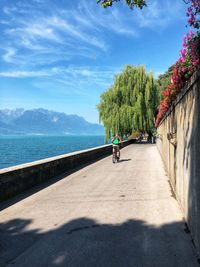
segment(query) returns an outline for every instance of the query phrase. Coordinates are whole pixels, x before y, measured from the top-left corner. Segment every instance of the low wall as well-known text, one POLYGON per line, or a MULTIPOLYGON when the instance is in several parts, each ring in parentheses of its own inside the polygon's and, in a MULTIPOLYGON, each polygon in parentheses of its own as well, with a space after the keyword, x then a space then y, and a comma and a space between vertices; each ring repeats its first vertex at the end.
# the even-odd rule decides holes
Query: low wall
POLYGON ((179 202, 186 221, 187 222, 199 254, 200 256, 200 78, 200 72, 198 71, 193 75, 188 84, 181 93, 172 107, 160 124, 158 128, 157 146, 162 158, 172 186, 177 199, 179 202))
MULTIPOLYGON (((64 174, 79 167, 83 166, 106 156, 112 154, 112 145, 105 145, 102 146, 77 152, 67 154, 46 159, 33 162, 12 167, 0 170, 0 201, 5 200, 13 196, 45 181, 49 180, 54 177, 64 174)), ((135 141, 133 139, 128 141, 124 141, 122 145, 124 147, 135 141)))

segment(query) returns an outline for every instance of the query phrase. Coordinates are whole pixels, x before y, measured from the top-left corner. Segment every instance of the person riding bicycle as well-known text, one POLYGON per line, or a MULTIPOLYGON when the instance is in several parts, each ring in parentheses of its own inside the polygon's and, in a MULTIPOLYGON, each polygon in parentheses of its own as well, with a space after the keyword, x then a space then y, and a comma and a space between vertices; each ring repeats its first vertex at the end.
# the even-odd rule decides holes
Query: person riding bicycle
POLYGON ((114 154, 116 149, 117 152, 117 156, 118 160, 120 157, 120 142, 122 141, 118 134, 116 133, 114 137, 112 139, 113 148, 113 152, 114 154))

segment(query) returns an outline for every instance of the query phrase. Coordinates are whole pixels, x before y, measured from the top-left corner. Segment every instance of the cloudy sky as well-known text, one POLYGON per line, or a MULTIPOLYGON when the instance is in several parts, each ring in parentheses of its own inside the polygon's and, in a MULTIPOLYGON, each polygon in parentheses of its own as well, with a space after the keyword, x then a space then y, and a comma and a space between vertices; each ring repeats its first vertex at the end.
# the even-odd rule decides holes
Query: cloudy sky
POLYGON ((100 94, 112 84, 114 75, 122 69, 125 64, 144 65, 148 71, 153 71, 156 77, 164 71, 178 59, 183 36, 187 30, 186 25, 187 20, 185 15, 186 5, 182 0, 149 0, 149 6, 141 11, 137 10, 131 11, 123 4, 116 4, 113 8, 104 10, 101 6, 96 4, 96 0, 13 0, 0 0, 0 109, 22 107, 27 109, 34 108, 45 108, 70 114, 77 114, 83 116, 89 121, 98 123, 98 113, 95 107, 99 101, 100 94))

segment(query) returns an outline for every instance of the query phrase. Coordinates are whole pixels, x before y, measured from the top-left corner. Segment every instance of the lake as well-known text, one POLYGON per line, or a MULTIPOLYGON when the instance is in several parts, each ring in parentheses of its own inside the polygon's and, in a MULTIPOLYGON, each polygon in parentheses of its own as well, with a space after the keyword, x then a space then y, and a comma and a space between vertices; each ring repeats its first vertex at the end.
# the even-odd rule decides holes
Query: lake
POLYGON ((85 149, 94 147, 99 146, 104 144, 104 136, 0 136, 0 169, 21 164, 55 156, 85 149))

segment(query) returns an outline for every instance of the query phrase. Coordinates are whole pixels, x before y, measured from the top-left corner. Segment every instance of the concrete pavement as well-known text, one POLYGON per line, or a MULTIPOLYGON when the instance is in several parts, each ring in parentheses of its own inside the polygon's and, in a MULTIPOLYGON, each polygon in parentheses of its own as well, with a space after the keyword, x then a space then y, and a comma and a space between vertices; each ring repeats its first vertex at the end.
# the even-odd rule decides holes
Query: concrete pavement
POLYGON ((47 267, 51 266, 88 267, 191 267, 199 266, 192 243, 190 234, 187 233, 177 201, 173 198, 160 156, 155 145, 141 144, 134 144, 123 149, 121 153, 121 161, 117 164, 113 164, 110 157, 105 158, 82 169, 72 174, 50 186, 3 210, 0 215, 0 267, 8 266, 21 267, 47 267))

